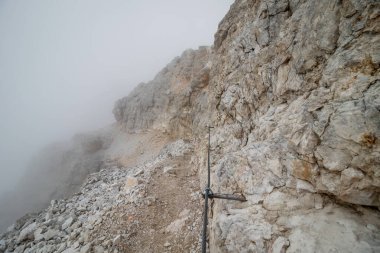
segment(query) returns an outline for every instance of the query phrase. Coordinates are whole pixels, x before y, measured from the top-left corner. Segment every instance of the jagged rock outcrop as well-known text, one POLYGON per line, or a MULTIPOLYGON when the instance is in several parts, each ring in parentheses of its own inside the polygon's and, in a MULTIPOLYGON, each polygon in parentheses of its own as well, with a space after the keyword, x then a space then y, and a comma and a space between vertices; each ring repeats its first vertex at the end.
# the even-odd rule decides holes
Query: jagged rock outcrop
POLYGON ((118 123, 125 129, 131 132, 145 130, 149 128, 157 129, 177 137, 182 136, 191 137, 193 128, 197 128, 206 117, 207 109, 207 104, 209 73, 211 65, 211 49, 208 47, 201 47, 197 50, 186 50, 181 56, 176 58, 162 70, 160 71, 152 81, 138 85, 128 96, 121 99, 116 102, 113 112, 118 123))
MULTIPOLYGON (((213 125, 211 144, 211 188, 215 192, 244 194, 247 199, 244 203, 218 199, 211 203, 208 246, 211 253, 228 252, 380 252, 380 83, 379 79, 380 49, 380 5, 378 1, 366 0, 236 0, 219 26, 213 47, 186 51, 167 66, 149 83, 139 85, 130 95, 117 101, 113 111, 119 128, 128 133, 124 139, 118 134, 105 151, 105 158, 111 154, 118 166, 107 167, 99 173, 91 175, 79 193, 59 206, 57 215, 47 218, 59 220, 50 223, 43 217, 54 209, 54 203, 38 216, 25 217, 0 239, 0 250, 8 252, 16 248, 47 252, 58 249, 57 244, 64 244, 60 250, 66 252, 113 250, 129 252, 196 252, 199 248, 201 197, 195 192, 204 189, 206 178, 207 146, 206 125, 213 125), (89 220, 100 220, 88 239, 75 239, 88 229, 89 220), (58 237, 50 237, 49 228, 58 231, 58 237), (87 200, 85 210, 78 207, 83 200, 87 200), (163 145, 177 139, 182 139, 162 149, 163 145), (99 227, 105 225, 106 234, 100 232, 99 227), (129 230, 123 233, 121 227, 127 226, 129 230), (155 150, 154 156, 144 156, 155 150), (153 240, 158 244, 149 248, 153 240), (112 213, 105 205, 111 206, 112 213)), ((85 150, 92 152, 103 146, 96 139, 85 144, 85 150)))

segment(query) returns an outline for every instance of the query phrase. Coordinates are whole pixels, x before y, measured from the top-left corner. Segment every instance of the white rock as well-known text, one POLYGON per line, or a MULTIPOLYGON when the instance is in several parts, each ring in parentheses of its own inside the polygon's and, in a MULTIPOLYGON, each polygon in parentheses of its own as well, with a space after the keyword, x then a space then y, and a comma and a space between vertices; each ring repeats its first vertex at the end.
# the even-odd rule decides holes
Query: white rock
POLYGON ((25 240, 33 240, 34 238, 34 231, 36 230, 37 226, 38 225, 34 222, 35 223, 30 224, 20 232, 20 234, 17 240, 19 242, 21 242, 25 240))
POLYGON ((167 166, 163 168, 163 172, 165 173, 172 174, 176 174, 175 171, 175 169, 171 166, 167 166))
POLYGON ((123 236, 120 235, 116 236, 113 240, 113 244, 115 245, 119 244, 122 240, 122 237, 123 236))
POLYGON ((95 246, 94 249, 94 253, 104 253, 104 248, 101 246, 95 246))
POLYGON ((91 250, 92 245, 93 244, 89 243, 85 245, 80 249, 80 253, 89 253, 91 250))
POLYGON ((6 247, 6 245, 5 240, 1 239, 3 240, 0 240, 0 251, 5 251, 6 247))
POLYGON ((63 231, 64 230, 69 227, 71 226, 74 221, 74 218, 73 217, 69 217, 62 225, 61 227, 63 231))
POLYGON ((46 241, 47 241, 53 238, 58 235, 59 235, 59 231, 58 231, 54 229, 48 229, 47 232, 46 232, 43 234, 46 241))
POLYGON ((286 252, 285 249, 289 246, 289 242, 287 238, 279 236, 274 242, 272 246, 272 253, 281 253, 286 252))
POLYGON ((40 241, 44 239, 44 235, 42 233, 43 229, 41 228, 39 228, 35 230, 34 235, 34 240, 38 242, 39 241, 40 241))
POLYGON ((303 180, 297 179, 296 187, 298 192, 307 191, 313 193, 317 192, 316 191, 315 187, 311 184, 308 182, 303 180))
POLYGON ((138 181, 139 180, 135 177, 129 177, 131 176, 127 177, 127 179, 124 187, 127 191, 136 186, 139 184, 138 181))
POLYGON ((62 253, 79 253, 79 251, 74 248, 69 248, 65 249, 62 253))

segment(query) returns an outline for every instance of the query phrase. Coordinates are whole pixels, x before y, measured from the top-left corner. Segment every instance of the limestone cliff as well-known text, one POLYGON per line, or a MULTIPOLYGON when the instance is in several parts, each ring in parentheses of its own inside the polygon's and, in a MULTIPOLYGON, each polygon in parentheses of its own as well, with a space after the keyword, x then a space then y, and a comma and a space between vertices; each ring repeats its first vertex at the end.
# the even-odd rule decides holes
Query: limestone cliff
POLYGON ((380 53, 380 3, 372 0, 236 0, 218 28, 213 47, 186 51, 167 66, 150 82, 140 84, 132 93, 116 102, 113 112, 117 122, 113 129, 121 129, 104 151, 113 162, 103 165, 101 172, 90 175, 78 193, 66 200, 53 201, 47 209, 34 216, 21 219, 0 238, 0 252, 195 252, 199 252, 199 243, 202 199, 199 193, 205 188, 206 172, 206 125, 213 125, 211 144, 211 188, 215 192, 244 194, 247 199, 244 203, 225 200, 213 200, 211 204, 208 248, 211 253, 228 252, 380 252, 380 84, 379 75, 380 53))
POLYGON ((211 65, 211 49, 207 47, 201 47, 197 50, 188 50, 183 53, 181 57, 176 58, 162 70, 159 72, 153 80, 147 83, 143 83, 136 87, 128 96, 121 99, 116 102, 113 112, 118 123, 126 130, 134 132, 148 129, 150 128, 159 130, 178 137, 184 136, 189 137, 193 134, 192 129, 196 128, 205 118, 205 113, 207 113, 207 97, 208 91, 207 87, 209 80, 209 73, 211 65))
POLYGON ((213 66, 210 75, 210 110, 213 114, 213 123, 216 127, 212 145, 215 149, 213 170, 214 188, 223 191, 241 191, 248 197, 249 201, 243 205, 221 201, 214 202, 210 244, 212 252, 269 252, 306 252, 374 252, 379 250, 379 212, 375 210, 380 206, 380 182, 379 139, 380 133, 379 28, 379 3, 375 1, 285 1, 236 1, 220 25, 215 37, 213 66))

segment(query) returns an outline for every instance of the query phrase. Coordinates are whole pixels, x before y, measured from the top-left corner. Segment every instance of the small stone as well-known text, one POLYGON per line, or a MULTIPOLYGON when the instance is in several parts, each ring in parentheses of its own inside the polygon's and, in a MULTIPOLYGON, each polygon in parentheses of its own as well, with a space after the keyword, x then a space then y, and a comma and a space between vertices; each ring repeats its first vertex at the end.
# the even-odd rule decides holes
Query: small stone
POLYGON ((94 249, 94 253, 104 253, 104 248, 101 246, 95 246, 94 249))
POLYGON ((77 241, 71 246, 75 249, 78 248, 80 245, 78 241, 77 241))
POLYGON ((52 214, 49 212, 47 212, 45 216, 45 221, 49 221, 52 217, 52 214))
POLYGON ((61 230, 64 230, 71 226, 72 222, 73 224, 74 219, 75 218, 71 217, 69 218, 63 223, 61 228, 63 229, 61 230))
POLYGON ((165 167, 163 169, 164 174, 165 173, 175 175, 176 173, 175 169, 173 167, 169 166, 165 167))
POLYGON ((378 230, 376 226, 372 224, 367 224, 366 227, 371 230, 373 231, 377 231, 378 230))
POLYGON ((165 242, 164 247, 170 247, 172 245, 168 242, 165 242))
POLYGON ((126 184, 125 183, 125 188, 128 189, 133 188, 133 187, 138 185, 138 179, 135 177, 127 177, 126 184))
POLYGON ((134 177, 139 176, 137 175, 143 174, 143 170, 138 170, 134 175, 134 177))
POLYGON ((93 244, 89 243, 85 245, 80 249, 80 253, 89 253, 91 251, 91 247, 92 245, 93 244))
POLYGON ((303 180, 297 179, 297 185, 296 183, 297 192, 307 191, 313 193, 317 192, 316 191, 314 187, 311 183, 308 182, 303 180))
POLYGON ((45 241, 46 239, 47 241, 53 238, 57 235, 58 235, 59 231, 51 229, 50 229, 45 233, 44 234, 45 241))
POLYGON ((322 209, 323 207, 323 199, 320 195, 316 194, 314 197, 315 205, 315 209, 322 209))
POLYGON ((78 251, 73 248, 69 248, 65 249, 62 253, 78 253, 76 252, 78 251))
POLYGON ((279 236, 274 242, 272 246, 272 252, 275 253, 280 253, 285 252, 286 247, 289 246, 289 240, 287 238, 279 236))
POLYGON ((122 237, 123 236, 120 235, 116 236, 113 240, 113 244, 115 245, 120 243, 122 239, 122 237))
POLYGON ((6 247, 5 241, 4 240, 0 240, 0 251, 5 251, 6 247))
POLYGON ((17 240, 19 242, 21 242, 25 240, 33 240, 34 238, 34 231, 36 230, 37 226, 37 225, 35 222, 29 225, 21 231, 19 236, 17 240))
POLYGON ((39 241, 40 241, 44 240, 44 235, 42 234, 43 230, 42 228, 38 228, 34 233, 34 240, 38 242, 39 241))

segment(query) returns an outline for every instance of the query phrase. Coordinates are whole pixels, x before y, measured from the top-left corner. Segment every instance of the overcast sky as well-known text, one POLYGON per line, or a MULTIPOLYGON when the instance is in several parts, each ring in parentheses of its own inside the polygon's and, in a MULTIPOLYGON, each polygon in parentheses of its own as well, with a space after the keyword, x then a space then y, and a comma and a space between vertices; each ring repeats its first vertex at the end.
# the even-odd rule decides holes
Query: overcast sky
POLYGON ((112 108, 115 100, 126 95, 139 82, 148 81, 173 58, 188 48, 196 48, 201 45, 211 45, 219 22, 228 10, 233 0, 56 0, 0 0, 0 174, 0 193, 13 184, 24 168, 27 160, 42 147, 53 141, 70 138, 76 132, 100 128, 113 122, 112 108))

